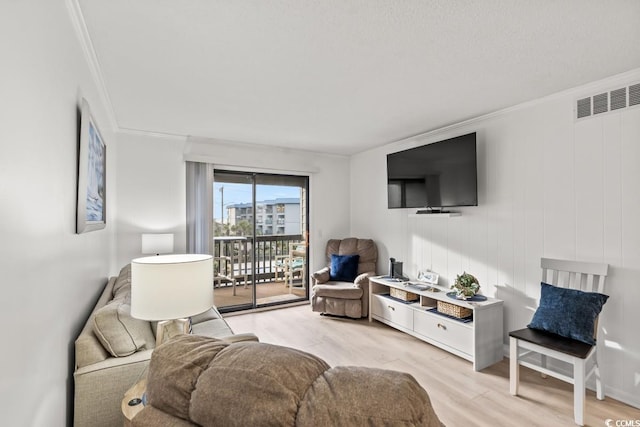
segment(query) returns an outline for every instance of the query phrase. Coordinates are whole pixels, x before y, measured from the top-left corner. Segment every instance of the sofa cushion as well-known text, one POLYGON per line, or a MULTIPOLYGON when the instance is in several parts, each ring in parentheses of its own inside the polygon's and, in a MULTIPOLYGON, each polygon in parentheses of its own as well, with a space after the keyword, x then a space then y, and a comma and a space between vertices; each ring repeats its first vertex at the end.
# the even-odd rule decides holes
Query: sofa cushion
POLYGON ((360 299, 363 295, 363 289, 351 282, 332 282, 325 284, 320 284, 313 287, 313 294, 317 296, 342 299, 360 299))
POLYGON ((131 264, 126 264, 120 271, 118 275, 114 284, 112 292, 113 298, 118 298, 123 297, 131 292, 131 264))
POLYGON ((358 254, 346 255, 331 254, 330 280, 335 281, 348 281, 352 282, 358 274, 358 268, 359 256, 358 254))
POLYGON ((218 338, 229 335, 233 333, 231 329, 228 325, 225 320, 221 319, 210 319, 212 320, 202 321, 196 324, 195 321, 192 325, 192 333, 196 335, 206 336, 214 338, 218 338))
POLYGON ((130 313, 130 305, 123 299, 113 300, 108 304, 97 310, 93 319, 93 326, 94 332, 105 349, 112 355, 116 357, 121 357, 130 355, 142 349, 151 349, 155 347, 155 339, 149 322, 142 320, 133 318, 130 313))
POLYGON ((325 362, 316 356, 295 349, 261 343, 243 342, 233 344, 220 351, 212 364, 199 378, 192 398, 190 414, 191 420, 200 425, 223 426, 233 425, 242 426, 296 426, 296 415, 300 404, 306 391, 319 375, 330 367, 325 362))
POLYGON ((221 319, 222 317, 217 310, 212 307, 212 308, 209 309, 199 314, 192 316, 191 317, 192 322, 194 325, 203 322, 216 319, 221 319))
POLYGON ((199 425, 294 425, 299 405, 309 387, 329 366, 322 360, 310 354, 289 348, 253 342, 244 342, 231 344, 199 336, 182 335, 158 347, 152 355, 147 384, 147 399, 149 405, 177 417, 195 422, 199 425))
MULTIPOLYGON (((199 377, 207 369, 219 352, 226 348, 229 344, 219 340, 193 335, 180 335, 158 347, 152 354, 147 381, 147 399, 149 404, 163 411, 184 419, 189 419, 191 397, 199 377)), ((213 399, 208 403, 217 402, 217 399, 213 399)), ((211 391, 215 391, 214 387, 211 391)))
POLYGON ((341 426, 419 426, 441 427, 440 422, 432 407, 427 393, 409 373, 362 367, 336 367, 327 371, 315 381, 301 402, 296 425, 341 426))

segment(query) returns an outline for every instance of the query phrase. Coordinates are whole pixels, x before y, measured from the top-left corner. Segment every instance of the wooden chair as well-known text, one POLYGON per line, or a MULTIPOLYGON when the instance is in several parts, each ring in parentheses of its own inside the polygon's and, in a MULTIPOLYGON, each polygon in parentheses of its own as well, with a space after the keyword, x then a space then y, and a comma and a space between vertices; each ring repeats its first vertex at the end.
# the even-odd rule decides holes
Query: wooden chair
POLYGON ((290 242, 288 254, 276 256, 275 276, 275 280, 278 281, 278 273, 282 270, 285 286, 289 287, 289 293, 292 293, 294 275, 298 274, 300 276, 302 283, 302 289, 305 289, 306 285, 306 276, 305 272, 306 266, 306 244, 303 242, 290 242))
POLYGON ((293 286, 294 277, 296 274, 300 276, 302 289, 306 288, 306 277, 305 273, 306 263, 306 246, 302 243, 291 243, 290 248, 289 260, 288 279, 289 293, 291 293, 293 286))
MULTIPOLYGON (((550 333, 528 328, 510 332, 510 393, 515 396, 518 392, 519 382, 519 366, 521 365, 540 372, 544 375, 549 375, 574 385, 574 419, 576 424, 584 425, 584 405, 586 393, 586 381, 595 372, 596 378, 597 399, 601 400, 605 398, 597 361, 598 346, 589 344, 550 333), (547 357, 570 363, 573 367, 573 376, 568 376, 547 367, 547 357), (531 353, 538 353, 540 357, 540 364, 529 362, 531 353), (593 363, 591 368, 587 374, 587 366, 593 363)), ((569 261, 541 258, 542 281, 551 285, 585 291, 602 293, 608 269, 608 264, 573 261, 569 261)), ((597 319, 594 326, 594 338, 598 333, 597 319)))

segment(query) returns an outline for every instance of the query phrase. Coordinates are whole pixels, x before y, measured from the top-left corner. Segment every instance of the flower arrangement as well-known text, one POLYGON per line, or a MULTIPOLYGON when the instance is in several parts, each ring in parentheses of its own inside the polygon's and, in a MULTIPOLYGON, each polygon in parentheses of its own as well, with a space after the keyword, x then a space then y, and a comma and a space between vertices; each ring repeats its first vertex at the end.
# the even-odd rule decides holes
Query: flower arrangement
POLYGON ((480 285, 477 279, 473 275, 463 272, 463 275, 457 275, 454 283, 450 288, 455 290, 457 298, 461 299, 465 299, 473 297, 480 289, 480 285))

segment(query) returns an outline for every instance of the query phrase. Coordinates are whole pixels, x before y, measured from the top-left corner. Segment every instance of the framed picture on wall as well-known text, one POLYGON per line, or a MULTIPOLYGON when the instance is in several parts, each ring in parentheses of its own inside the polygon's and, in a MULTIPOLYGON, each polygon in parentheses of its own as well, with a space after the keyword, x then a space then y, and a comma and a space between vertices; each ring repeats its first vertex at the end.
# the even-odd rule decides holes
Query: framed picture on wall
POLYGON ((104 228, 106 224, 106 146, 92 115, 87 101, 82 99, 81 120, 78 156, 77 205, 77 212, 76 233, 83 233, 104 228))

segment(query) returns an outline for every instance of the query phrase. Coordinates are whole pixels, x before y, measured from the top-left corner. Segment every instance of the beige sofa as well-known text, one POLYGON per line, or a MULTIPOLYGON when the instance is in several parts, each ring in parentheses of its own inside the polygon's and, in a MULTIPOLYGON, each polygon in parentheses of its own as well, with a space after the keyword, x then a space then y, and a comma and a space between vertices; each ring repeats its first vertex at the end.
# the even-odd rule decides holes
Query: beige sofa
MULTIPOLYGON (((130 312, 131 269, 128 264, 122 269, 117 277, 110 278, 84 327, 75 342, 74 403, 74 427, 107 427, 123 425, 124 419, 121 412, 121 402, 125 392, 145 375, 155 344, 155 323, 132 318, 130 312)), ((204 336, 222 338, 230 342, 246 340, 258 341, 254 334, 243 334, 235 335, 216 309, 212 308, 208 311, 192 318, 193 333, 204 336)))
POLYGON ((139 427, 174 426, 302 426, 416 426, 441 427, 440 422, 431 404, 427 393, 409 373, 362 367, 330 367, 321 359, 308 353, 282 346, 253 342, 227 343, 223 341, 192 335, 182 335, 158 347, 152 356, 146 388, 146 407, 132 418, 131 425, 139 427))

